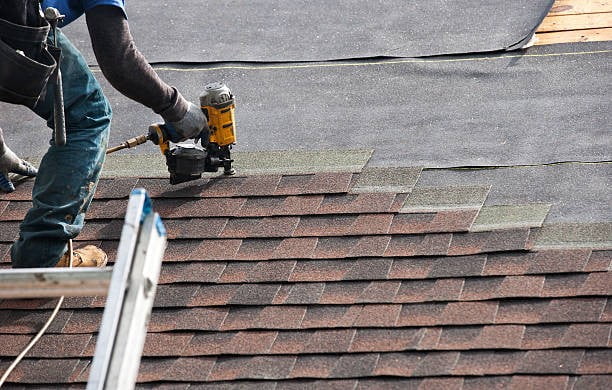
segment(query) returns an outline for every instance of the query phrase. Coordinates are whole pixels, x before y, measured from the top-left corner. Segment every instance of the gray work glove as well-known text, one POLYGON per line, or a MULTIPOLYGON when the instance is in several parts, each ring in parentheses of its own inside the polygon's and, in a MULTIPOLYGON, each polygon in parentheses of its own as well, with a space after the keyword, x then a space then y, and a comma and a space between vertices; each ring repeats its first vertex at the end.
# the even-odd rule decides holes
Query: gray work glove
POLYGON ((203 132, 207 136, 209 130, 206 117, 200 108, 192 103, 189 102, 188 109, 183 118, 175 122, 166 122, 165 126, 172 142, 179 142, 188 139, 192 139, 201 137, 203 132))
POLYGON ((11 150, 7 146, 4 141, 2 130, 0 128, 0 191, 11 192, 15 190, 15 188, 9 177, 9 173, 14 173, 30 177, 36 176, 37 172, 37 169, 29 163, 21 159, 11 150))

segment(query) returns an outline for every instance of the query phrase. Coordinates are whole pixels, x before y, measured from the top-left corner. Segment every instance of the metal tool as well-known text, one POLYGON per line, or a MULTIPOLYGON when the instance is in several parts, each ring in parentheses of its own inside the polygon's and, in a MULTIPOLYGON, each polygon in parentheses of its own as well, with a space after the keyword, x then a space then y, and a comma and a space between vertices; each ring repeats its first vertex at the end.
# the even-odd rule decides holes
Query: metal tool
POLYGON ((61 51, 58 46, 57 41, 57 25, 65 16, 60 13, 56 8, 49 7, 44 10, 44 16, 51 26, 53 30, 54 38, 54 48, 51 52, 57 63, 56 72, 51 79, 55 85, 54 92, 54 143, 58 146, 64 146, 66 143, 66 131, 64 105, 62 80, 60 68, 61 55, 61 51))
POLYGON ((107 149, 107 155, 120 150, 137 146, 150 141, 159 146, 162 153, 165 157, 170 177, 170 184, 177 184, 201 178, 203 172, 216 172, 222 167, 225 175, 234 175, 236 171, 232 167, 233 160, 230 151, 236 141, 235 124, 235 99, 228 87, 222 83, 213 83, 205 86, 205 90, 200 97, 200 105, 207 118, 210 131, 209 137, 203 137, 192 144, 171 144, 164 124, 151 124, 148 133, 130 139, 117 146, 107 149))

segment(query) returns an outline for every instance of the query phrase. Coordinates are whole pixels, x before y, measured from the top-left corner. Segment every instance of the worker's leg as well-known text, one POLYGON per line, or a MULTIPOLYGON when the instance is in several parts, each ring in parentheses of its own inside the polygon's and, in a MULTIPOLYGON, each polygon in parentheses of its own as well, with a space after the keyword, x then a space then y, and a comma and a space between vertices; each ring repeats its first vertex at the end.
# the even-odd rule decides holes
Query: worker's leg
MULTIPOLYGON (((54 267, 67 248, 67 241, 81 233, 85 214, 94 194, 104 159, 111 119, 111 109, 98 83, 89 69, 83 57, 64 35, 58 32, 58 44, 62 49, 61 71, 62 75, 66 116, 67 144, 63 146, 51 145, 41 162, 32 193, 33 205, 22 222, 18 241, 13 244, 11 251, 13 267, 54 267)), ((35 109, 36 113, 48 121, 50 127, 53 127, 53 91, 50 87, 45 97, 35 109)))

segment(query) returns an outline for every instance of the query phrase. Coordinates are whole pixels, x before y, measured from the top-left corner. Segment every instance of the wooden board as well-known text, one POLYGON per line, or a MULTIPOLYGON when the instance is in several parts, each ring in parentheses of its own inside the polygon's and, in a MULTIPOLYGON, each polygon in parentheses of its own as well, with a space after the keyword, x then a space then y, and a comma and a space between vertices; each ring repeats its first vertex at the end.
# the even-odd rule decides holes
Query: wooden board
POLYGON ((548 16, 544 20, 536 32, 548 32, 559 31, 606 28, 612 27, 612 12, 608 13, 599 13, 576 15, 548 16))
POLYGON ((603 41, 607 41, 612 40, 612 28, 602 28, 600 29, 576 30, 544 33, 540 33, 536 35, 539 40, 535 43, 538 45, 555 44, 559 43, 580 42, 603 41))
POLYGON ((549 14, 550 15, 570 15, 590 13, 612 12, 612 0, 556 0, 549 14))
POLYGON ((74 296, 103 296, 107 294, 112 272, 112 267, 100 268, 41 268, 0 270, 0 299, 40 298, 45 297, 74 296))
POLYGON ((610 31, 612 27, 612 0, 556 0, 548 15, 536 31, 537 45, 576 42, 603 41, 612 40, 612 35, 610 31))

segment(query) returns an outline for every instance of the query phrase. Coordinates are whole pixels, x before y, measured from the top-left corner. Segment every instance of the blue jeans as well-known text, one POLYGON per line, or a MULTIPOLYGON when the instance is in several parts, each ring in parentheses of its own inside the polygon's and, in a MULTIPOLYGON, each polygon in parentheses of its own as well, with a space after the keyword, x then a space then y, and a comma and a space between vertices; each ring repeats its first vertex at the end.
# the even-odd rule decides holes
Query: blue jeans
MULTIPOLYGON (((103 164, 108 140, 112 113, 111 108, 98 83, 81 54, 62 33, 58 31, 58 45, 62 50, 62 59, 60 65, 62 75, 66 122, 67 142, 65 146, 56 146, 52 143, 41 162, 32 193, 33 205, 20 226, 19 238, 11 247, 12 266, 16 268, 35 267, 54 267, 67 249, 68 240, 77 236, 83 228, 85 214, 92 200, 103 164)), ((33 111, 47 121, 49 127, 53 129, 53 87, 50 86, 33 111)))

